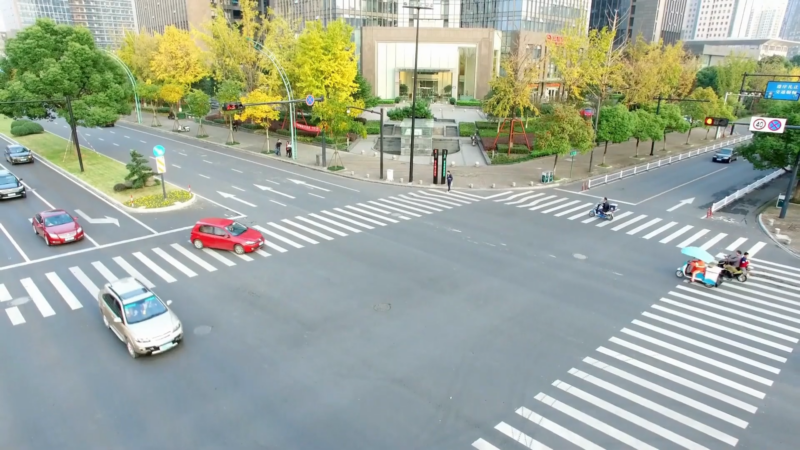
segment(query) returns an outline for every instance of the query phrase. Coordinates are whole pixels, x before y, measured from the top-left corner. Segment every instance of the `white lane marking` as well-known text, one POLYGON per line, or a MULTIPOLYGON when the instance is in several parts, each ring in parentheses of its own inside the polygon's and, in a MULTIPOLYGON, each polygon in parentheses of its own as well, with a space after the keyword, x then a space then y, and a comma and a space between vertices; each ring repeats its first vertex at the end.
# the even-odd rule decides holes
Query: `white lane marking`
POLYGON ((648 217, 647 215, 640 215, 623 223, 612 228, 612 231, 617 231, 625 228, 644 219, 648 217))
POLYGON ((114 131, 110 131, 110 130, 108 131, 112 134, 116 134, 115 133, 114 131))
POLYGON ((158 247, 150 249, 157 255, 190 278, 198 276, 194 271, 193 271, 184 265, 176 259, 158 247))
MULTIPOLYGON (((630 211, 627 211, 619 215, 615 215, 613 219, 618 220, 631 215, 634 213, 630 211)), ((606 220, 594 226, 599 227, 604 227, 609 225, 613 222, 610 220, 606 220)))
POLYGON ((171 247, 196 264, 209 272, 213 272, 217 270, 214 266, 208 263, 187 249, 176 243, 172 243, 171 247))
POLYGON ((670 222, 653 231, 649 233, 642 237, 647 240, 648 240, 661 233, 673 227, 679 223, 676 222, 670 222))
POLYGON ((660 243, 664 244, 668 243, 693 228, 693 226, 689 225, 687 225, 663 239, 659 241, 660 243))
POLYGON ((253 261, 253 258, 245 254, 237 255, 239 254, 233 253, 234 256, 238 257, 238 258, 248 262, 251 261, 253 261))
MULTIPOLYGON (((389 211, 372 206, 368 205, 364 203, 358 203, 359 206, 388 216, 394 214, 389 211)), ((403 220, 411 220, 410 218, 403 215, 400 215, 396 217, 398 217, 403 220)))
POLYGON ((756 244, 747 251, 749 255, 751 258, 756 254, 764 247, 767 245, 763 242, 759 242, 756 244))
POLYGON ((324 222, 326 222, 352 232, 355 233, 359 233, 362 231, 355 228, 332 220, 322 216, 315 214, 309 214, 310 217, 313 217, 324 222))
POLYGON ((319 242, 313 239, 307 237, 290 229, 287 228, 273 222, 270 222, 267 224, 283 232, 290 235, 314 245, 318 244, 319 242))
POLYGON ((742 244, 748 240, 748 238, 739 238, 726 248, 727 251, 734 251, 738 249, 742 244))
POLYGON ((516 205, 522 203, 526 202, 525 201, 540 197, 546 195, 543 193, 536 193, 538 194, 529 195, 522 197, 517 200, 510 201, 505 203, 507 205, 516 205))
MULTIPOLYGON (((747 285, 756 287, 759 289, 779 293, 783 295, 792 296, 790 297, 800 298, 800 294, 795 293, 786 291, 782 289, 778 289, 768 286, 760 284, 768 280, 761 279, 757 281, 749 281, 747 285)), ((768 294, 760 293, 759 295, 765 296, 768 294)), ((776 283, 779 285, 781 283, 776 283)), ((752 292, 757 292, 756 290, 752 292)))
POLYGON ((110 283, 118 280, 118 278, 105 266, 99 261, 96 261, 91 263, 99 273, 110 283))
MULTIPOLYGON (((104 139, 102 138, 97 138, 101 141, 104 141, 104 139)), ((89 136, 88 133, 87 136, 89 136)))
MULTIPOLYGON (((304 246, 272 232, 272 231, 258 225, 251 227, 257 230, 274 238, 298 249, 304 248, 304 246)), ((268 245, 269 247, 269 242, 268 245)))
POLYGON ((120 145, 116 143, 112 144, 115 146, 119 146, 120 145))
POLYGON ((171 166, 176 168, 181 169, 181 166, 176 165, 172 164, 171 165, 171 166))
MULTIPOLYGON (((494 427, 495 429, 522 445, 531 450, 551 450, 550 448, 544 445, 522 432, 512 427, 504 422, 502 422, 494 427)), ((476 446, 477 441, 472 445, 479 450, 500 450, 483 441, 486 445, 480 446, 476 446)))
MULTIPOLYGON (((398 212, 402 214, 418 218, 422 216, 394 206, 390 206, 383 203, 395 204, 390 202, 379 203, 374 201, 368 201, 369 203, 394 211, 398 212)), ((431 213, 425 212, 427 215, 431 213)))
POLYGON ((0 284, 0 303, 10 301, 13 299, 8 290, 5 286, 4 284, 0 284))
MULTIPOLYGON (((515 199, 515 198, 530 194, 532 192, 530 191, 526 191, 516 194, 512 195, 506 198, 495 200, 495 202, 504 202, 515 199)), ((503 193, 497 194, 490 196, 484 197, 484 200, 492 199, 498 197, 503 196, 508 194, 512 194, 512 191, 508 191, 503 193)))
POLYGON ((18 308, 19 307, 13 306, 15 307, 6 308, 6 313, 13 326, 15 326, 26 323, 24 318, 18 308))
POLYGON ((79 267, 76 266, 68 268, 73 275, 89 293, 93 299, 97 300, 99 289, 85 273, 79 268, 79 267))
POLYGON ((275 184, 276 185, 280 185, 280 183, 274 181, 268 180, 263 180, 269 183, 275 184))
POLYGON ((598 352, 614 358, 622 362, 651 373, 678 384, 715 399, 731 405, 750 413, 755 414, 758 408, 754 406, 730 396, 692 381, 638 360, 629 356, 601 346, 597 350, 598 352))
POLYGON ((140 260, 145 266, 158 275, 168 283, 173 283, 177 280, 146 256, 140 252, 136 252, 132 255, 140 260))
MULTIPOLYGON (((716 300, 720 302, 729 304, 777 318, 782 319, 786 321, 800 324, 800 319, 776 312, 716 295, 704 292, 684 286, 676 286, 676 288, 700 296, 716 300)), ((726 291, 727 295, 744 299, 749 301, 796 314, 800 314, 798 310, 745 296, 734 292, 726 291)), ((795 332, 800 333, 800 328, 786 327, 795 332)))
POLYGON ((0 224, 0 231, 2 231, 14 247, 26 262, 30 262, 31 261, 25 253, 1 223, 0 224))
MULTIPOLYGON (((737 291, 749 293, 776 301, 793 305, 800 306, 800 302, 783 298, 772 294, 765 293, 742 286, 737 286, 732 283, 729 287, 737 291)), ((794 309, 783 307, 773 303, 762 301, 757 298, 750 297, 729 291, 726 291, 727 294, 736 297, 749 301, 751 301, 784 310, 796 313, 800 313, 800 311, 794 309)), ((787 294, 793 295, 791 292, 787 294)))
POLYGON ((655 218, 627 232, 626 234, 630 235, 634 235, 639 232, 650 227, 651 226, 662 221, 663 220, 659 218, 655 218))
POLYGON ((234 190, 238 190, 242 192, 245 192, 245 190, 243 189, 232 185, 231 188, 236 189, 234 190))
POLYGON ((58 276, 55 272, 50 272, 45 275, 71 309, 74 310, 82 308, 82 305, 79 301, 71 291, 66 285, 58 276))
POLYGON ((384 226, 388 225, 379 221, 350 212, 340 208, 334 208, 334 210, 340 213, 355 217, 361 220, 379 225, 380 226, 384 226))
POLYGON ((455 198, 449 195, 444 195, 434 194, 429 192, 423 191, 419 191, 408 193, 413 197, 430 199, 441 203, 456 207, 471 204, 471 201, 463 200, 459 198, 455 198))
MULTIPOLYGON (((782 357, 742 343, 685 324, 644 311, 643 316, 653 319, 696 334, 746 351, 783 363, 787 363, 787 358, 782 357)), ((747 334, 740 332, 736 334, 747 334)))
POLYGON ((592 206, 592 203, 584 203, 579 206, 572 208, 554 215, 556 217, 561 217, 579 210, 584 210, 589 207, 592 206))
POLYGON ((378 219, 387 221, 391 223, 399 223, 397 220, 368 211, 366 211, 363 209, 348 205, 346 208, 351 209, 360 213, 364 215, 378 218, 378 219))
MULTIPOLYGON (((442 212, 444 210, 437 207, 430 206, 422 201, 412 199, 403 195, 395 196, 389 197, 392 199, 401 203, 405 204, 409 204, 419 208, 421 208, 438 212, 442 212)), ((441 208, 452 209, 449 207, 443 207, 441 208)))
POLYGON ((213 163, 207 160, 201 160, 204 162, 209 164, 213 164, 213 163))
POLYGON ((520 407, 515 411, 519 416, 523 417, 556 435, 564 439, 585 450, 605 450, 590 441, 575 433, 524 407, 520 407))
POLYGON ((371 230, 375 228, 371 226, 342 216, 325 210, 322 211, 322 213, 353 224, 361 227, 367 229, 371 230))
POLYGON ((543 201, 550 200, 557 197, 554 195, 550 195, 545 197, 534 200, 531 202, 524 204, 515 206, 518 208, 527 208, 538 204, 543 201))
POLYGON ((580 202, 579 200, 574 200, 570 202, 568 202, 568 203, 556 206, 556 207, 541 211, 544 214, 546 214, 571 206, 580 202))
MULTIPOLYGON (((582 221, 580 222, 585 224, 588 223, 595 221, 599 219, 599 217, 595 215, 591 215, 589 218, 582 221)), ((573 220, 573 217, 576 218, 586 217, 586 215, 582 213, 575 216, 569 218, 569 220, 573 220)))
MULTIPOLYGON (((500 449, 489 443, 481 438, 472 443, 472 447, 478 450, 500 450, 500 449)), ((497 424, 496 428, 506 424, 502 423, 498 425, 497 424)), ((500 431, 504 433, 506 432, 500 429, 500 431)))
POLYGON ((677 245, 676 247, 680 248, 684 248, 690 246, 691 244, 699 239, 710 231, 711 230, 703 229, 688 238, 677 245))
POLYGON ((324 199, 325 197, 312 193, 309 192, 308 194, 312 196, 318 197, 319 198, 324 199))
MULTIPOLYGON (((461 191, 456 190, 452 190, 446 195, 459 196, 469 200, 473 202, 477 202, 478 201, 483 200, 483 197, 461 191)), ((436 192, 438 193, 442 191, 431 190, 431 192, 436 192)))
POLYGON ((292 221, 288 219, 284 219, 281 221, 290 225, 323 239, 329 241, 333 240, 333 238, 322 233, 292 221))
MULTIPOLYGON (((504 192, 496 194, 490 196, 484 197, 482 198, 485 200, 493 199, 494 198, 503 196, 512 193, 512 191, 508 191, 504 192)), ((496 200, 494 201, 499 201, 497 200, 496 200)))
POLYGON ((610 365, 604 363, 590 357, 585 357, 583 362, 628 381, 696 409, 700 411, 744 429, 748 426, 748 422, 722 411, 695 400, 689 397, 668 389, 656 383, 651 382, 610 365))
POLYGON ((349 236, 345 233, 340 231, 319 223, 315 222, 311 220, 301 216, 297 216, 296 219, 307 223, 315 226, 322 229, 334 234, 344 237, 349 236))
POLYGON ((531 211, 534 211, 554 205, 562 202, 568 200, 568 198, 557 198, 555 200, 541 204, 538 205, 528 209, 531 211))
POLYGON ((256 253, 263 257, 267 257, 271 256, 269 253, 261 249, 257 249, 254 253, 256 253))
POLYGON ((764 264, 769 266, 773 266, 797 272, 800 272, 800 268, 790 266, 782 264, 772 262, 760 259, 755 258, 751 258, 751 262, 752 261, 758 264, 755 265, 759 265, 764 264))
POLYGON ((126 135, 123 137, 130 139, 130 137, 126 135))
POLYGON ((137 270, 125 260, 121 257, 114 257, 113 260, 126 272, 132 277, 136 279, 150 289, 153 289, 155 286, 150 280, 145 277, 137 270))
POLYGON ((270 200, 270 202, 286 207, 287 205, 276 201, 274 200, 270 200))
POLYGON ((687 371, 729 387, 757 398, 764 399, 766 394, 762 392, 707 371, 667 356, 647 349, 638 345, 613 337, 609 341, 621 346, 638 352, 642 354, 687 371))
MULTIPOLYGON (((650 446, 626 433, 599 420, 550 396, 543 393, 539 393, 534 398, 558 411, 571 417, 625 444, 638 450, 656 450, 654 447, 650 446)), ((561 382, 557 380, 555 384, 561 382)))
POLYGON ((145 143, 146 145, 146 141, 142 140, 140 140, 141 143, 145 143))
POLYGON ((232 171, 239 173, 244 173, 240 170, 239 170, 231 168, 232 171))
POLYGON ((228 259, 223 256, 217 251, 203 247, 202 251, 223 264, 229 267, 237 265, 236 263, 228 259))
POLYGON ((211 178, 205 175, 201 174, 198 173, 199 176, 207 179, 209 179, 211 178))
POLYGON ((687 185, 693 183, 702 179, 710 176, 725 170, 729 167, 725 167, 710 173, 706 174, 694 179, 669 189, 638 202, 636 205, 638 205, 648 201, 675 190, 687 185))
POLYGON ((35 305, 42 315, 43 317, 47 317, 55 315, 55 312, 46 300, 41 292, 30 277, 20 280, 22 285, 35 305))

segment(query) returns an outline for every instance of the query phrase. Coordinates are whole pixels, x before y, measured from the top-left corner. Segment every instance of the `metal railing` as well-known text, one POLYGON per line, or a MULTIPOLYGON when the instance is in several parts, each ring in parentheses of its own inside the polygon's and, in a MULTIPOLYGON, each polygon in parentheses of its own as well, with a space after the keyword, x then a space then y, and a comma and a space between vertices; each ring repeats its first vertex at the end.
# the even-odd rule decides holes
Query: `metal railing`
POLYGON ((741 136, 709 146, 659 160, 630 168, 617 172, 590 179, 585 184, 586 189, 616 181, 635 175, 653 170, 695 157, 702 154, 752 139, 752 134, 745 136, 741 136))
POLYGON ((772 173, 739 190, 717 202, 713 203, 710 209, 712 213, 715 212, 739 199, 758 188, 788 172, 784 169, 780 169, 772 173))

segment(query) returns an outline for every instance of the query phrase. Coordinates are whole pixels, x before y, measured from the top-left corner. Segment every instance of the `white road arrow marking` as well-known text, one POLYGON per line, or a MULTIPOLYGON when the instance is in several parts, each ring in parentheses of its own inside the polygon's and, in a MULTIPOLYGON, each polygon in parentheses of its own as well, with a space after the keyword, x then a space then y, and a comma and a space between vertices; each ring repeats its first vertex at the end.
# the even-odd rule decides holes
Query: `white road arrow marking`
POLYGON ((274 193, 280 195, 293 199, 296 197, 293 197, 293 196, 279 192, 277 191, 272 188, 254 184, 254 186, 262 190, 263 191, 269 191, 274 193))
POLYGON ((227 199, 232 199, 239 202, 252 207, 256 207, 257 206, 251 203, 250 203, 238 198, 234 195, 218 191, 217 191, 221 196, 227 199))
POLYGON ((691 204, 694 202, 695 198, 688 198, 690 199, 685 199, 680 201, 678 204, 667 210, 667 212, 671 212, 687 204, 691 204))
POLYGON ((85 213, 80 210, 76 210, 74 211, 90 224, 114 224, 119 227, 119 222, 117 219, 107 216, 104 218, 100 218, 94 219, 90 217, 85 213))
POLYGON ((306 186, 312 189, 316 189, 323 190, 323 191, 330 192, 328 189, 321 188, 310 184, 300 180, 290 179, 288 180, 292 182, 294 182, 293 183, 306 186))

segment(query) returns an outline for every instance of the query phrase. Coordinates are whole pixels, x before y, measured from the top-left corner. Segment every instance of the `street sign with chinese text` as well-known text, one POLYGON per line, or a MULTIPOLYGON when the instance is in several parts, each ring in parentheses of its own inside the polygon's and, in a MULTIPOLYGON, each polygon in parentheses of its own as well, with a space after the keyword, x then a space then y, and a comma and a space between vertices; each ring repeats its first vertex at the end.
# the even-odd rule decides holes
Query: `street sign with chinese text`
POLYGON ((768 81, 764 96, 765 99, 791 101, 796 101, 800 100, 800 82, 772 81, 768 81))

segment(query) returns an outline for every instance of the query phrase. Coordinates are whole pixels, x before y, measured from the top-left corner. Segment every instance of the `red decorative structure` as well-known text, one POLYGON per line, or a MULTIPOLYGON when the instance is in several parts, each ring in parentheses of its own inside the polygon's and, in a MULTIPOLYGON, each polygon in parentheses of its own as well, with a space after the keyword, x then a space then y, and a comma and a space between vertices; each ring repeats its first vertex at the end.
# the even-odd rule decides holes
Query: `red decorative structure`
POLYGON ((511 152, 511 148, 514 143, 514 136, 515 132, 514 129, 516 124, 519 124, 522 130, 522 133, 525 139, 525 144, 529 151, 532 150, 525 131, 524 122, 520 119, 504 119, 500 126, 496 137, 493 144, 493 148, 497 151, 497 143, 503 132, 506 125, 510 122, 508 133, 509 133, 509 142, 508 155, 510 156, 511 152))
MULTIPOLYGON (((299 111, 295 111, 295 128, 304 132, 314 134, 318 136, 322 130, 318 127, 310 126, 305 119, 304 115, 299 114, 299 111), (300 121, 304 122, 301 125, 300 121)), ((285 129, 287 125, 288 116, 284 115, 284 120, 281 126, 281 129, 285 129)))

